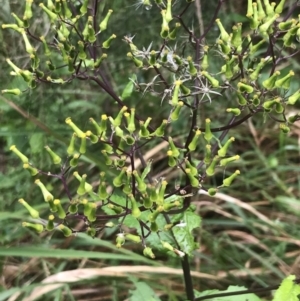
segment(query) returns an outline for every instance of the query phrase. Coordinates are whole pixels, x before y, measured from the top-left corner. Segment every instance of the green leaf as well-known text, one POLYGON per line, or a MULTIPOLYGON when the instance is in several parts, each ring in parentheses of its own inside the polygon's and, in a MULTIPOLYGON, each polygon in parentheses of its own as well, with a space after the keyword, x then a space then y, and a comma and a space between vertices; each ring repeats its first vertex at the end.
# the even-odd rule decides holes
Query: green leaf
POLYGON ((198 247, 196 243, 194 242, 193 229, 200 227, 201 221, 200 216, 197 214, 191 211, 185 211, 183 215, 183 217, 181 223, 176 226, 173 227, 173 232, 176 239, 180 247, 180 250, 187 254, 191 256, 193 251, 198 247))
POLYGON ((141 282, 133 281, 135 285, 135 290, 131 290, 129 291, 131 295, 129 300, 132 301, 160 301, 161 299, 157 297, 155 293, 149 285, 144 282, 141 282))
POLYGON ((300 289, 300 285, 297 284, 293 281, 296 279, 295 275, 291 275, 289 276, 283 280, 280 286, 275 293, 274 297, 272 301, 283 301, 281 300, 288 301, 299 301, 300 289))
POLYGON ((33 154, 40 153, 42 150, 44 146, 44 134, 42 133, 34 133, 30 138, 29 142, 31 150, 31 151, 33 154))
POLYGON ((136 75, 134 73, 132 77, 133 78, 129 78, 129 82, 128 83, 125 87, 122 93, 121 98, 124 100, 130 97, 131 96, 134 89, 134 83, 137 79, 136 75))

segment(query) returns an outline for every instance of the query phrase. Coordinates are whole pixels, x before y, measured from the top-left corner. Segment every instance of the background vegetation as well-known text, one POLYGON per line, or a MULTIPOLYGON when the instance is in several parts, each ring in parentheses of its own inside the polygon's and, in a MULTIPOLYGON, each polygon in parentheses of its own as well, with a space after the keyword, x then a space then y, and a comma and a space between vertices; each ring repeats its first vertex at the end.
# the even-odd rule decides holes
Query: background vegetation
MULTIPOLYGON (((131 295, 131 300, 143 300, 140 293, 153 290, 164 300, 184 300, 185 296, 181 272, 180 260, 160 255, 154 262, 141 255, 141 249, 133 244, 119 251, 114 244, 116 234, 108 230, 103 231, 97 240, 81 236, 66 238, 60 233, 37 235, 20 225, 29 215, 17 201, 19 198, 30 199, 37 209, 42 210, 48 206, 40 201, 40 192, 36 190, 32 180, 17 159, 9 152, 9 147, 14 144, 31 158, 44 171, 52 164, 43 149, 46 144, 53 146, 63 157, 70 132, 64 121, 68 115, 84 128, 87 119, 115 110, 107 100, 107 95, 99 92, 98 86, 84 81, 77 81, 62 88, 42 85, 32 92, 16 97, 0 96, 0 225, 1 285, 0 300, 17 300, 19 292, 28 292, 28 301, 50 289, 44 300, 123 300, 131 295), (42 286, 42 281, 59 283, 51 288, 42 286), (61 283, 62 278, 68 283, 61 283)), ((242 174, 235 183, 214 198, 201 194, 194 196, 193 202, 202 218, 202 228, 194 234, 200 246, 190 261, 195 289, 202 291, 206 289, 224 289, 231 284, 244 286, 249 288, 262 287, 277 283, 286 275, 299 273, 300 253, 299 249, 300 213, 299 197, 300 179, 299 153, 300 129, 299 122, 295 123, 288 135, 282 134, 271 122, 261 120, 250 120, 230 133, 236 138, 234 153, 243 154, 238 164, 242 174)), ((161 19, 152 9, 146 10, 134 1, 114 0, 111 4, 106 1, 101 4, 105 10, 111 8, 118 12, 110 30, 120 37, 136 35, 140 45, 149 45, 155 32, 160 31, 161 19)), ((12 59, 20 66, 27 66, 28 60, 23 54, 23 42, 12 30, 0 31, 1 78, 0 89, 13 88, 17 83, 9 75, 10 69, 5 60, 6 56, 12 59)), ((135 71, 131 63, 123 58, 128 49, 126 43, 113 48, 113 62, 105 66, 108 76, 111 72, 115 77, 110 79, 117 91, 122 92, 130 77, 135 71)), ((198 32, 209 23, 218 1, 197 1, 187 17, 189 27, 198 32)), ((231 27, 234 23, 245 20, 246 4, 232 0, 225 2, 220 13, 224 25, 231 27)), ((0 23, 12 23, 11 11, 22 16, 24 9, 19 1, 1 0, 0 23)), ((159 147, 149 150, 149 157, 155 158, 155 174, 171 180, 175 176, 159 161, 165 155, 159 147)), ((91 148, 84 160, 95 179, 102 164, 95 151, 91 148)), ((139 111, 147 115, 155 100, 149 95, 142 97, 138 94, 134 100, 139 111)), ((294 82, 293 91, 299 87, 299 55, 291 58, 287 64, 281 66, 281 70, 290 70, 291 66, 298 77, 294 82)), ((33 26, 42 32, 49 30, 42 14, 36 18, 33 26)), ((218 119, 218 105, 209 108, 211 119, 218 119)), ((213 40, 218 36, 217 26, 209 38, 213 40)), ((151 72, 144 74, 144 83, 151 79, 151 72)), ((215 177, 216 184, 225 176, 221 173, 215 177)), ((184 119, 181 124, 177 124, 178 128, 185 128, 184 119)), ((53 181, 48 188, 57 184, 53 181)), ((295 1, 286 1, 291 4, 295 1)))

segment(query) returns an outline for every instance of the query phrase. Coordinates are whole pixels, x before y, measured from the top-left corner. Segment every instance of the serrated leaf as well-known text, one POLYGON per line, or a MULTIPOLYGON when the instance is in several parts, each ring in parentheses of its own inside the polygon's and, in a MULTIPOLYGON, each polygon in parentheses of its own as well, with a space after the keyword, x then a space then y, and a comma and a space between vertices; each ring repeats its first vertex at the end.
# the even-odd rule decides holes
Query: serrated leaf
POLYGON ((272 301, 283 301, 281 300, 288 301, 299 301, 298 295, 299 297, 300 293, 300 285, 295 283, 294 280, 296 279, 295 275, 291 275, 289 276, 283 280, 280 286, 275 293, 274 297, 272 301))
POLYGON ((173 232, 176 239, 180 247, 180 250, 187 254, 191 256, 193 251, 198 247, 196 243, 194 242, 193 229, 200 227, 201 220, 199 215, 193 212, 189 211, 185 211, 183 215, 183 217, 181 223, 176 226, 173 227, 173 232))

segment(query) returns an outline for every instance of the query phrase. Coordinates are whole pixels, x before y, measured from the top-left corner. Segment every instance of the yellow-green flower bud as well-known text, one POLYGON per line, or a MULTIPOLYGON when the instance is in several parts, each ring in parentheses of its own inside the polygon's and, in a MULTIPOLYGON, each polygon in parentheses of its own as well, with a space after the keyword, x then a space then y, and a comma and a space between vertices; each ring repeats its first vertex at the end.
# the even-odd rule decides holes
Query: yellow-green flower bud
POLYGON ((21 198, 21 199, 18 200, 19 202, 20 203, 26 208, 32 218, 38 219, 39 217, 39 212, 29 205, 25 200, 21 198))
POLYGON ((69 125, 77 135, 79 138, 84 137, 86 136, 84 132, 77 127, 72 121, 70 117, 68 117, 67 119, 66 117, 65 123, 69 125))
POLYGON ((247 7, 247 12, 246 16, 249 18, 253 15, 253 11, 252 0, 248 0, 247 7))
POLYGON ((238 103, 239 105, 243 106, 247 105, 247 101, 244 97, 241 92, 238 91, 237 93, 238 103))
POLYGON ((270 27, 276 20, 279 16, 279 14, 275 14, 275 15, 266 21, 266 22, 259 26, 259 30, 262 35, 265 35, 270 27))
POLYGON ((201 132, 198 128, 195 132, 195 134, 191 142, 189 143, 188 147, 189 151, 194 151, 196 150, 198 141, 201 134, 201 132))
POLYGON ((61 230, 65 237, 68 237, 72 235, 72 230, 68 227, 62 224, 61 223, 58 227, 59 230, 61 230))
POLYGON ((27 163, 24 163, 23 166, 23 168, 28 170, 30 172, 31 176, 34 176, 38 174, 39 173, 38 169, 33 167, 27 163))
POLYGON ((169 28, 168 21, 166 19, 166 10, 161 10, 162 17, 162 21, 163 20, 161 29, 160 36, 165 39, 168 37, 169 33, 169 28))
POLYGON ((283 10, 285 3, 286 0, 281 0, 277 5, 275 9, 275 13, 280 14, 283 10))
POLYGON ((64 219, 66 216, 65 210, 63 208, 59 199, 55 199, 53 202, 53 204, 56 208, 56 213, 57 211, 58 216, 60 219, 64 219))
POLYGON ((164 203, 163 206, 163 211, 167 212, 174 208, 176 208, 180 206, 181 206, 181 202, 178 200, 175 201, 171 203, 164 203))
POLYGON ((207 166, 211 161, 211 156, 212 154, 211 149, 211 145, 206 145, 206 150, 205 155, 204 162, 207 166))
POLYGON ((215 188, 209 188, 208 191, 209 196, 213 196, 217 193, 217 189, 215 188))
POLYGON ((169 33, 168 38, 171 40, 175 40, 176 38, 178 29, 181 25, 180 23, 176 23, 175 26, 175 28, 169 33))
POLYGON ((145 208, 149 209, 153 207, 153 203, 147 193, 143 194, 143 204, 145 208))
POLYGON ((165 192, 168 182, 164 180, 163 182, 162 180, 161 186, 158 192, 158 197, 156 201, 157 205, 163 205, 164 201, 164 198, 165 192))
POLYGON ((260 62, 257 65, 255 69, 250 75, 250 79, 254 81, 254 80, 258 80, 257 79, 260 74, 261 69, 272 59, 270 57, 266 59, 264 58, 262 58, 260 62))
POLYGON ((258 12, 258 20, 261 21, 266 17, 266 16, 263 6, 261 2, 261 0, 257 0, 258 12))
POLYGON ((21 160, 24 164, 25 164, 29 163, 29 159, 23 154, 19 151, 15 145, 12 145, 10 148, 10 150, 16 154, 21 160))
POLYGON ((298 90, 293 94, 290 96, 289 97, 287 102, 286 103, 290 105, 294 105, 300 98, 300 89, 298 90))
POLYGON ((81 14, 83 15, 87 13, 87 8, 89 0, 88 2, 88 0, 84 0, 82 5, 80 9, 81 14))
POLYGON ((22 27, 20 27, 16 24, 2 24, 2 28, 5 29, 7 28, 12 29, 20 33, 24 32, 23 31, 22 27))
POLYGON ((288 122, 292 124, 295 122, 300 120, 300 115, 298 114, 288 117, 288 122))
POLYGON ((80 154, 74 154, 72 159, 70 161, 70 166, 75 167, 78 165, 78 160, 80 156, 80 154))
POLYGON ((116 239, 116 246, 117 248, 121 248, 122 246, 125 242, 125 235, 122 233, 118 233, 116 239))
POLYGON ((187 159, 189 158, 185 158, 186 169, 187 167, 190 171, 190 173, 193 177, 194 176, 198 175, 198 171, 196 167, 187 159))
POLYGON ((122 121, 122 119, 124 112, 126 112, 128 108, 126 107, 128 106, 123 106, 119 112, 117 116, 113 121, 110 119, 109 119, 114 127, 120 126, 122 121))
POLYGON ((290 29, 290 28, 295 26, 297 22, 295 19, 291 19, 284 22, 280 22, 278 25, 278 28, 281 30, 286 30, 290 29))
POLYGON ((288 90, 290 87, 290 83, 291 77, 292 77, 296 74, 291 70, 287 75, 280 79, 278 79, 275 83, 275 87, 280 88, 282 88, 288 90))
MULTIPOLYGON (((11 14, 16 21, 16 22, 19 28, 20 27, 22 28, 26 26, 25 25, 24 23, 16 14, 12 13, 11 14)), ((3 28, 4 23, 2 26, 3 28)))
POLYGON ((229 34, 227 33, 220 20, 221 19, 216 19, 216 22, 218 26, 220 31, 220 35, 221 39, 225 42, 229 42, 230 38, 229 34))
POLYGON ((201 74, 203 76, 211 83, 212 87, 217 88, 219 87, 219 81, 214 78, 210 75, 209 75, 207 71, 202 71, 201 74))
MULTIPOLYGON (((70 143, 67 149, 68 156, 69 155, 71 155, 75 153, 75 142, 77 135, 74 133, 73 133, 71 138, 70 143)), ((77 159, 79 157, 78 155, 77 159)))
POLYGON ((134 176, 137 182, 137 189, 142 193, 146 191, 147 187, 147 186, 143 179, 141 178, 136 170, 135 169, 132 173, 134 176))
POLYGON ((263 81, 262 85, 268 90, 270 91, 274 89, 275 87, 275 82, 276 82, 279 75, 280 75, 280 71, 275 71, 272 76, 267 79, 263 81))
POLYGON ((37 180, 36 178, 35 183, 40 188, 44 198, 45 202, 49 202, 54 200, 54 199, 53 195, 49 192, 42 182, 38 179, 37 180))
POLYGON ((115 204, 108 204, 108 208, 114 211, 116 215, 117 214, 120 214, 124 211, 122 207, 114 205, 115 204))
POLYGON ((113 184, 115 187, 119 187, 123 185, 124 183, 124 176, 126 172, 127 168, 128 167, 123 167, 121 170, 120 174, 113 179, 113 184))
POLYGON ((154 203, 156 203, 158 199, 158 194, 156 188, 150 185, 149 189, 150 191, 150 200, 154 203))
POLYGON ((191 90, 182 84, 178 87, 180 87, 180 90, 182 94, 186 96, 190 94, 191 92, 191 90))
POLYGON ((252 14, 250 15, 247 14, 248 19, 249 17, 250 23, 250 28, 254 30, 256 30, 257 29, 260 22, 259 21, 258 14, 257 3, 252 3, 252 14))
POLYGON ((131 212, 132 216, 136 218, 140 217, 141 213, 141 212, 138 206, 137 202, 134 197, 133 194, 129 194, 128 197, 130 199, 131 205, 131 212))
POLYGON ((107 183, 105 181, 105 173, 103 172, 101 172, 100 175, 101 180, 99 181, 101 181, 98 188, 98 195, 101 200, 105 200, 107 199, 109 195, 106 189, 107 183))
POLYGON ((51 157, 53 163, 56 164, 60 164, 62 159, 53 151, 51 149, 49 146, 45 146, 46 151, 48 152, 51 157))
POLYGON ((174 158, 172 150, 168 150, 167 152, 168 160, 168 164, 171 168, 172 167, 176 166, 177 163, 175 158, 174 158))
POLYGON ((131 234, 130 233, 126 233, 125 236, 126 240, 128 240, 136 243, 140 243, 142 241, 140 236, 131 234))
POLYGON ((239 90, 239 92, 245 92, 250 94, 253 93, 254 90, 253 87, 242 82, 239 82, 237 85, 237 86, 239 90))
POLYGON ((85 133, 88 138, 90 139, 91 143, 95 144, 97 143, 99 139, 97 135, 93 134, 90 130, 85 133))
POLYGON ((102 43, 102 48, 108 49, 109 48, 110 48, 111 43, 116 37, 115 33, 114 35, 113 33, 107 40, 102 43))
POLYGON ((195 76, 197 75, 197 71, 196 67, 195 67, 191 56, 189 56, 188 55, 187 60, 189 67, 189 72, 191 76, 195 76))
MULTIPOLYGON (((92 192, 93 188, 90 184, 86 182, 86 174, 85 174, 81 177, 76 170, 73 174, 75 177, 80 183, 78 190, 79 190, 81 194, 92 192)), ((79 195, 78 191, 77 192, 79 195)))
POLYGON ((208 117, 205 121, 205 132, 204 137, 207 142, 211 142, 209 141, 213 138, 213 134, 212 134, 210 126, 211 126, 211 121, 208 117))
POLYGON ((198 188, 199 186, 199 180, 192 175, 192 171, 188 168, 184 170, 186 171, 185 172, 188 177, 190 181, 191 186, 194 187, 198 188))
POLYGON ((89 227, 88 227, 86 231, 87 234, 93 238, 95 237, 96 233, 97 233, 95 228, 89 227))
POLYGON ((59 14, 61 11, 61 4, 60 0, 55 0, 55 2, 54 11, 59 14))
POLYGON ((73 200, 72 201, 71 199, 70 204, 68 208, 68 212, 71 214, 76 214, 78 211, 78 202, 73 200))
POLYGON ((17 76, 18 74, 19 76, 19 74, 21 70, 21 69, 16 66, 11 60, 7 58, 6 61, 12 68, 15 72, 17 76))
POLYGON ((153 253, 151 248, 149 247, 145 247, 143 251, 143 255, 150 258, 154 259, 155 257, 154 253, 153 253))
POLYGON ((224 54, 226 55, 230 53, 231 51, 231 49, 229 43, 224 43, 224 41, 220 39, 219 40, 218 38, 217 43, 219 46, 220 51, 224 54))
POLYGON ((227 187, 230 186, 233 181, 240 173, 239 169, 238 171, 237 169, 232 175, 227 178, 223 180, 223 186, 227 187))
POLYGON ((241 110, 238 108, 227 108, 226 111, 233 114, 235 116, 239 116, 241 114, 241 110))
POLYGON ((106 150, 102 150, 101 153, 102 153, 104 157, 104 161, 107 166, 111 166, 113 162, 113 161, 108 155, 106 150))
POLYGON ((173 19, 172 14, 172 0, 167 0, 167 4, 165 16, 165 19, 168 23, 173 19))
POLYGON ((24 227, 30 228, 34 230, 38 233, 41 233, 44 229, 43 225, 39 224, 35 224, 27 222, 23 222, 22 225, 24 227))
POLYGON ((175 145, 173 141, 172 137, 169 136, 168 140, 169 144, 169 146, 173 154, 173 157, 178 158, 180 154, 180 152, 176 146, 175 145))
POLYGON ((236 138, 232 137, 230 138, 229 138, 226 142, 218 151, 218 156, 221 157, 225 157, 227 152, 228 148, 233 141, 235 141, 235 139, 236 138))
POLYGON ((225 166, 230 163, 235 161, 239 160, 240 156, 238 155, 236 155, 234 156, 220 160, 220 166, 225 166))
POLYGON ((26 52, 30 54, 34 54, 35 52, 34 46, 33 48, 29 41, 26 33, 25 30, 22 30, 22 35, 25 45, 26 52))
POLYGON ((78 56, 81 60, 85 60, 87 57, 85 50, 85 45, 82 41, 78 41, 78 52, 79 50, 78 56))
POLYGON ((80 137, 81 141, 81 142, 79 150, 80 153, 83 154, 86 152, 86 135, 85 133, 80 137))
POLYGON ((89 213, 90 214, 86 215, 87 219, 91 222, 94 222, 96 220, 96 216, 97 204, 95 203, 89 203, 90 211, 89 209, 89 213))
POLYGON ((104 19, 103 19, 99 25, 100 32, 102 32, 106 30, 107 29, 107 25, 110 17, 113 11, 114 10, 109 9, 107 14, 104 19))
POLYGON ((173 252, 174 251, 174 247, 173 247, 167 242, 161 241, 163 248, 167 249, 168 250, 173 252))
MULTIPOLYGON (((179 115, 180 111, 184 104, 182 101, 179 101, 177 105, 173 110, 170 116, 171 120, 176 121, 179 117, 179 115)), ((167 121, 166 119, 166 123, 167 125, 167 121)))
POLYGON ((182 83, 182 81, 178 80, 176 81, 175 82, 172 98, 171 103, 174 106, 178 105, 178 98, 179 94, 180 86, 182 83))
POLYGON ((48 220, 48 222, 46 226, 46 230, 51 231, 55 228, 54 221, 55 218, 54 215, 50 214, 52 215, 49 215, 48 220))
POLYGON ((258 51, 266 41, 267 40, 263 39, 262 40, 257 43, 258 44, 252 45, 252 42, 250 45, 250 54, 253 55, 257 54, 258 51))
POLYGON ((2 92, 0 93, 5 94, 20 95, 22 93, 20 89, 5 89, 0 91, 2 92))
POLYGON ((215 172, 215 168, 217 164, 219 161, 219 156, 215 156, 212 161, 211 163, 206 170, 206 174, 209 176, 213 176, 215 172))
POLYGON ((148 129, 147 128, 152 118, 150 117, 148 117, 146 121, 141 121, 139 122, 140 126, 139 136, 144 138, 148 138, 150 135, 150 133, 148 129))
POLYGON ((31 19, 33 15, 31 5, 32 7, 33 0, 26 0, 25 9, 24 16, 23 14, 23 19, 28 20, 30 20, 31 19))
POLYGON ((280 125, 280 130, 284 133, 286 134, 290 132, 290 129, 286 124, 282 123, 280 125))
POLYGON ((56 69, 56 68, 52 63, 51 61, 46 61, 46 65, 47 65, 50 71, 52 71, 56 69))
MULTIPOLYGON (((152 223, 156 223, 155 222, 158 216, 162 211, 163 213, 163 205, 160 206, 148 216, 148 220, 152 223)), ((156 229, 155 233, 157 231, 156 229)))
POLYGON ((51 52, 46 41, 44 36, 41 36, 40 39, 42 42, 44 49, 44 53, 46 56, 50 56, 51 54, 51 52))
POLYGON ((48 16, 50 20, 51 23, 56 23, 54 22, 58 19, 58 15, 57 14, 53 12, 49 9, 42 3, 39 4, 39 5, 48 16))
MULTIPOLYGON (((72 17, 72 13, 70 9, 69 10, 68 5, 66 1, 67 0, 62 0, 62 14, 64 18, 70 19, 72 17)), ((48 7, 49 9, 49 6, 48 7)))
POLYGON ((173 59, 178 66, 181 66, 183 63, 182 59, 177 55, 175 54, 173 54, 172 58, 173 56, 173 59))
POLYGON ((268 17, 272 17, 274 14, 274 6, 277 4, 272 2, 271 5, 269 1, 270 0, 262 0, 264 1, 265 9, 266 7, 266 12, 268 17))

